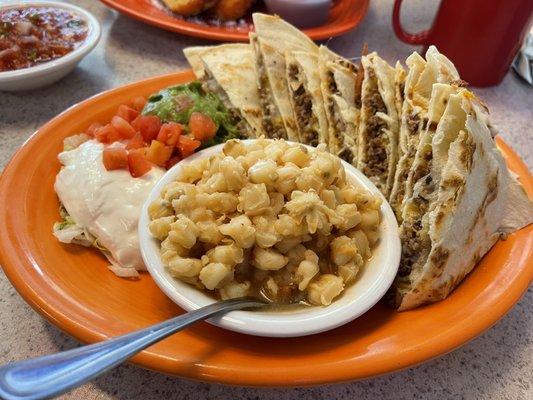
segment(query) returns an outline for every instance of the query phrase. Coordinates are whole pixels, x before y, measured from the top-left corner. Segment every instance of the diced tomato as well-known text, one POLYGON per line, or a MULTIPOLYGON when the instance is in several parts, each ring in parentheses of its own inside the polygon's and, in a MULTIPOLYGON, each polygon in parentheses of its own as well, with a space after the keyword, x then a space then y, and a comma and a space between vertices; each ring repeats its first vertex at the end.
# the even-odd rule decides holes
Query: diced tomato
POLYGON ((135 130, 126 120, 119 116, 114 116, 111 121, 111 125, 119 132, 120 136, 124 139, 130 139, 134 136, 136 132, 135 130))
POLYGON ((104 127, 97 129, 95 132, 95 139, 101 143, 108 143, 108 140, 107 131, 102 128, 104 127))
POLYGON ((139 97, 136 97, 131 100, 131 104, 134 109, 140 112, 144 107, 147 101, 145 97, 141 96, 137 96, 139 97))
POLYGON ((178 156, 172 156, 167 162, 165 166, 166 169, 170 169, 171 168, 180 161, 181 161, 181 158, 178 156))
POLYGON ((177 147, 178 147, 181 157, 184 158, 194 153, 197 148, 200 147, 201 143, 200 141, 193 139, 187 136, 181 135, 180 135, 178 139, 177 147))
POLYGON ((97 122, 93 123, 86 129, 85 134, 86 134, 93 137, 95 136, 96 129, 97 130, 102 127, 102 124, 101 124, 97 122))
POLYGON ((159 166, 164 167, 167 162, 170 158, 174 149, 173 147, 167 146, 163 143, 157 140, 153 140, 150 146, 147 151, 146 155, 146 159, 151 162, 159 166))
POLYGON ((126 105, 120 105, 117 111, 116 115, 122 118, 131 124, 131 120, 132 121, 139 116, 139 111, 136 110, 126 105))
POLYGON ((103 151, 103 164, 107 170, 112 170, 124 168, 128 166, 128 157, 127 153, 125 149, 121 147, 106 147, 103 151))
POLYGON ((140 120, 142 116, 143 115, 138 115, 134 120, 130 122, 130 125, 138 132, 140 132, 140 120))
POLYGON ((145 147, 140 149, 136 149, 129 151, 128 156, 127 154, 128 167, 130 174, 134 177, 138 177, 142 176, 150 171, 153 165, 144 157, 145 151, 145 147))
POLYGON ((110 124, 107 125, 109 130, 108 137, 109 143, 111 143, 116 142, 122 140, 122 137, 120 133, 110 124))
POLYGON ((160 119, 156 116, 150 115, 145 116, 141 115, 133 121, 132 120, 132 125, 134 129, 140 132, 144 139, 146 143, 150 143, 152 140, 156 139, 158 134, 161 127, 161 123, 160 119))
POLYGON ((208 115, 198 112, 193 112, 190 117, 188 125, 190 133, 197 139, 201 141, 206 141, 214 137, 216 133, 217 129, 216 125, 213 121, 208 115))
POLYGON ((146 146, 146 142, 145 144, 144 139, 142 136, 138 131, 129 141, 126 145, 126 149, 128 150, 141 148, 146 146))
POLYGON ((99 142, 106 143, 112 143, 116 141, 120 141, 122 138, 120 134, 111 124, 108 124, 104 126, 95 131, 95 137, 99 142))
POLYGON ((183 127, 180 123, 171 122, 170 123, 166 123, 162 125, 157 137, 157 140, 170 146, 176 146, 179 137, 183 131, 183 127))

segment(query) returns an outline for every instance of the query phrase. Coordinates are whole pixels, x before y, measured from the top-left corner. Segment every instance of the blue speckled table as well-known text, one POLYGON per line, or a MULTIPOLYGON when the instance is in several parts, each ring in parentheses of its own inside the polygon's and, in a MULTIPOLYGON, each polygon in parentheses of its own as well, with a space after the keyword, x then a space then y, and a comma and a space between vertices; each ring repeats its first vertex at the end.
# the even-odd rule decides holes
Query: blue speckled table
MULTIPOLYGON (((292 399, 407 399, 420 398, 457 399, 533 399, 533 290, 530 289, 521 301, 495 326, 462 348, 425 364, 394 374, 365 381, 306 389, 262 389, 236 388, 201 383, 170 377, 125 365, 62 397, 66 399, 217 399, 285 400, 292 399)), ((101 91, 144 78, 185 68, 186 63, 181 51, 186 46, 204 44, 208 42, 159 30, 117 14, 94 0, 81 0, 74 2, 92 11, 104 26, 103 36, 99 45, 70 76, 51 87, 30 93, 12 94, 0 92, 0 168, 4 167, 11 156, 30 134, 46 121, 73 104, 101 91)), ((41 318, 18 295, 0 272, 0 363, 76 347, 78 343, 41 318)), ((490 107, 494 122, 500 129, 502 135, 525 160, 529 167, 533 167, 533 88, 522 83, 511 72, 500 86, 477 91, 490 107)), ((367 17, 356 31, 330 41, 329 46, 346 56, 355 56, 365 41, 389 61, 404 59, 413 49, 394 38, 390 23, 392 0, 373 0, 367 17)), ((436 6, 420 0, 406 2, 403 14, 406 25, 414 30, 427 26, 436 6)))

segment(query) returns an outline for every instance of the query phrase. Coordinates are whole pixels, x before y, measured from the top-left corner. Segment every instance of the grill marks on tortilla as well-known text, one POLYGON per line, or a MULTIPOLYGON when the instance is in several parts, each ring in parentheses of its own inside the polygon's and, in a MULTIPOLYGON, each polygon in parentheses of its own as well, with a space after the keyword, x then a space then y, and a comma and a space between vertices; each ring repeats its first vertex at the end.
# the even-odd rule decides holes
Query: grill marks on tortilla
MULTIPOLYGON (((470 135, 466 135, 466 136, 462 142, 462 146, 461 151, 459 155, 459 160, 464 167, 467 172, 471 172, 475 152, 476 150, 476 144, 473 139, 470 135)), ((480 151, 483 152, 483 148, 480 148, 480 151)))
POLYGON ((488 178, 486 186, 486 191, 482 201, 479 208, 475 212, 476 217, 472 225, 469 229, 469 235, 467 241, 469 243, 473 241, 473 237, 472 236, 475 230, 477 223, 483 222, 483 216, 485 215, 487 208, 492 202, 496 200, 498 192, 498 169, 496 172, 488 178))
POLYGON ((319 145, 319 123, 317 118, 313 111, 313 103, 311 94, 306 89, 304 82, 303 72, 296 62, 288 65, 288 85, 291 92, 291 99, 295 113, 296 121, 300 139, 303 143, 315 146, 319 145))
POLYGON ((362 154, 362 162, 361 167, 363 173, 371 178, 378 188, 384 193, 386 192, 389 164, 389 156, 388 152, 389 144, 389 138, 387 133, 388 125, 378 113, 387 114, 387 108, 379 91, 378 86, 377 78, 373 68, 365 68, 368 75, 368 80, 370 87, 366 96, 362 99, 362 103, 363 112, 369 116, 365 125, 365 131, 361 134, 366 138, 362 154))
POLYGON ((433 264, 436 270, 434 276, 437 277, 441 276, 444 267, 450 254, 448 250, 442 247, 437 247, 433 249, 429 258, 430 262, 433 264))

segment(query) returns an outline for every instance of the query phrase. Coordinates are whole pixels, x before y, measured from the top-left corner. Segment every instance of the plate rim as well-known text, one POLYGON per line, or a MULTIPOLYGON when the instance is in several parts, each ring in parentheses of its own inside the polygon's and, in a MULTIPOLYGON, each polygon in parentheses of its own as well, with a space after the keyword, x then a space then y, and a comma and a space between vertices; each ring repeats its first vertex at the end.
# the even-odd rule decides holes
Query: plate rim
MULTIPOLYGON (((183 369, 176 371, 174 360, 165 357, 148 349, 139 354, 131 360, 135 364, 148 369, 192 379, 245 386, 282 387, 308 386, 362 379, 382 375, 417 365, 452 351, 486 331, 506 314, 521 298, 533 279, 533 263, 529 262, 533 259, 533 235, 530 235, 525 262, 523 266, 510 286, 510 290, 481 318, 476 318, 467 326, 462 327, 461 331, 453 332, 436 344, 432 342, 430 348, 403 353, 401 358, 390 361, 384 361, 363 371, 354 369, 353 360, 346 359, 322 362, 321 374, 314 373, 302 367, 269 376, 269 383, 260 377, 232 372, 222 368, 218 374, 211 375, 196 373, 183 369), (304 375, 312 378, 303 380, 304 375)), ((32 260, 23 260, 8 254, 7 248, 13 241, 5 224, 0 224, 0 236, 5 238, 0 249, 0 262, 6 276, 17 291, 27 303, 55 326, 82 342, 91 343, 105 339, 107 335, 88 329, 70 318, 63 312, 46 303, 45 299, 31 286, 31 279, 26 282, 18 272, 16 266, 32 260)), ((69 116, 69 114, 105 97, 136 87, 141 87, 153 84, 170 84, 189 80, 194 77, 190 69, 179 72, 153 77, 117 87, 95 95, 70 107, 46 123, 26 140, 5 167, 0 178, 0 202, 8 196, 9 184, 16 175, 17 164, 24 160, 25 153, 29 151, 31 143, 46 133, 47 129, 69 116)), ((497 144, 514 171, 520 175, 530 196, 533 192, 533 177, 521 159, 501 138, 497 137, 497 144)), ((533 231, 533 227, 522 229, 524 236, 533 231)), ((422 312, 423 308, 411 311, 422 312)))
MULTIPOLYGON (((199 38, 209 39, 219 41, 248 42, 248 32, 229 31, 223 32, 213 32, 208 25, 204 26, 198 24, 182 23, 176 17, 173 23, 158 20, 156 17, 147 16, 135 9, 122 4, 119 0, 100 0, 100 2, 113 9, 123 14, 139 21, 165 30, 199 38)), ((364 19, 368 12, 370 0, 357 0, 360 4, 360 10, 358 17, 346 22, 340 26, 327 24, 301 30, 313 40, 323 40, 342 35, 356 28, 364 19)), ((340 0, 344 2, 349 0, 340 0)))

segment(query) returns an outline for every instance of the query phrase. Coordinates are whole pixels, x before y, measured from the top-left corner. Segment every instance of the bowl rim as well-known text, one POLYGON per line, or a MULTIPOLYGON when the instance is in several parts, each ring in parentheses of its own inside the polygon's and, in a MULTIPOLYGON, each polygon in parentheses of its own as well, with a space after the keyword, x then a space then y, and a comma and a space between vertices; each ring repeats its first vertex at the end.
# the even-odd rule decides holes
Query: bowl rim
POLYGON ((11 71, 4 71, 0 72, 0 82, 8 81, 31 76, 31 75, 43 73, 63 67, 78 62, 96 46, 101 36, 101 25, 94 15, 82 8, 73 4, 51 0, 22 0, 17 2, 4 4, 0 6, 0 11, 15 8, 25 8, 33 6, 47 6, 67 10, 79 15, 87 22, 89 30, 87 36, 80 46, 66 55, 53 60, 44 62, 41 64, 11 71))
MULTIPOLYGON (((326 307, 299 308, 293 311, 280 313, 270 312, 233 311, 223 316, 207 320, 212 324, 233 331, 257 336, 274 337, 295 337, 315 334, 341 326, 362 315, 376 304, 385 294, 393 282, 399 267, 401 249, 397 221, 390 205, 374 184, 356 168, 341 160, 349 179, 371 192, 380 196, 382 200, 381 212, 383 217, 380 226, 381 236, 380 247, 384 255, 383 260, 379 265, 381 270, 370 285, 358 296, 359 301, 349 301, 345 304, 335 306, 336 302, 326 307)), ((160 246, 159 241, 152 236, 148 228, 149 221, 148 208, 153 201, 158 198, 163 187, 173 180, 185 164, 199 159, 208 157, 221 151, 223 143, 198 152, 177 164, 165 173, 153 187, 142 208, 138 226, 139 244, 142 257, 148 271, 158 286, 169 298, 186 311, 192 311, 216 301, 199 290, 170 276, 162 264, 159 253, 160 246), (181 286, 182 292, 176 290, 176 286, 181 286)), ((248 139, 242 141, 248 143, 256 139, 248 139)), ((315 151, 314 147, 303 145, 315 151)), ((292 144, 301 144, 287 141, 292 144)))

